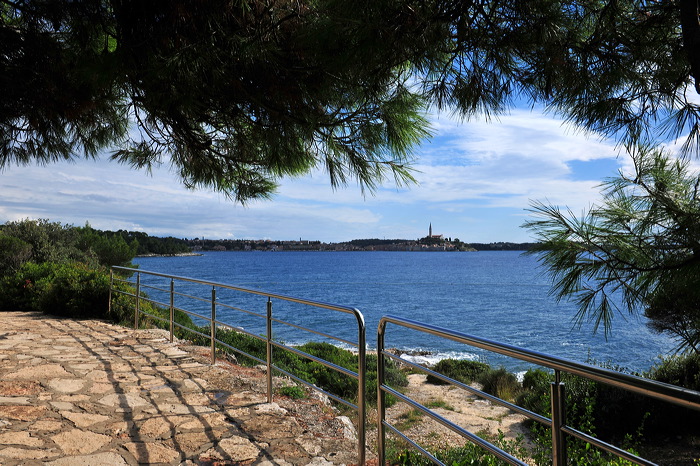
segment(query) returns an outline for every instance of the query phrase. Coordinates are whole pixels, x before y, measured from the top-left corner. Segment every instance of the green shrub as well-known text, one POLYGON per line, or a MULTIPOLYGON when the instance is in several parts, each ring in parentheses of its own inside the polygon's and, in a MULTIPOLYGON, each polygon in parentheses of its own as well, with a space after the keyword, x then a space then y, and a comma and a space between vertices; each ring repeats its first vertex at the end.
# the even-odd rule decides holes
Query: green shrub
POLYGON ((507 401, 514 401, 521 391, 521 385, 514 374, 508 372, 504 367, 497 369, 490 369, 480 373, 477 380, 482 386, 482 390, 487 393, 507 401))
MULTIPOLYGON (((346 400, 356 401, 357 389, 357 380, 318 363, 286 351, 276 350, 273 354, 273 361, 277 366, 346 400)), ((300 350, 355 372, 358 372, 358 356, 352 352, 324 342, 309 342, 297 348, 300 350)), ((366 400, 371 404, 376 403, 377 389, 377 355, 370 354, 366 356, 366 400)), ((391 385, 400 387, 408 385, 408 380, 392 361, 386 361, 385 370, 386 382, 391 385)))
POLYGON ((659 363, 650 369, 646 376, 650 379, 686 388, 693 390, 700 391, 700 354, 694 353, 689 353, 662 358, 659 363))
POLYGON ((279 387, 277 391, 282 395, 294 399, 302 399, 307 397, 307 393, 302 387, 295 385, 284 385, 286 386, 279 387))
POLYGON ((34 263, 81 261, 86 259, 85 254, 76 247, 77 231, 73 226, 63 225, 58 222, 52 222, 47 219, 41 219, 35 220, 25 219, 18 221, 5 223, 1 228, 3 234, 7 236, 17 238, 31 245, 31 259, 34 263))
POLYGON ((18 238, 0 234, 0 276, 9 275, 15 272, 25 263, 30 260, 32 253, 32 245, 18 238))
POLYGON ((536 413, 547 416, 550 412, 550 384, 553 380, 552 374, 541 369, 530 369, 524 374, 522 385, 522 389, 516 400, 516 404, 536 413))
MULTIPOLYGON (((650 414, 646 425, 648 434, 661 437, 665 437, 669 435, 700 435, 700 413, 694 410, 656 401, 651 401, 647 398, 637 397, 646 402, 645 407, 650 414)), ((662 358, 660 362, 649 370, 645 376, 653 380, 678 386, 692 390, 700 391, 700 356, 696 353, 686 353, 662 358)))
MULTIPOLYGON (((273 347, 273 364, 282 369, 333 394, 349 401, 356 402, 357 388, 357 380, 319 363, 293 353, 273 347)), ((355 372, 358 372, 358 356, 352 352, 324 342, 309 342, 297 348, 302 351, 355 372)), ((266 359, 266 345, 264 341, 234 330, 218 329, 217 338, 232 347, 264 360, 266 359)), ((369 353, 366 357, 366 401, 375 405, 377 393, 377 356, 369 353)), ((409 381, 392 360, 387 360, 385 371, 387 383, 395 387, 406 387, 409 381)), ((218 350, 232 352, 242 365, 256 365, 260 363, 244 356, 221 345, 218 350)), ((209 339, 191 333, 183 337, 197 344, 206 346, 210 344, 209 339)), ((209 327, 197 327, 193 325, 196 330, 206 335, 210 334, 209 327)), ((387 397, 387 404, 391 405, 395 400, 391 397, 387 397)))
POLYGON ((2 279, 1 294, 4 310, 19 310, 43 312, 49 314, 77 318, 108 318, 109 275, 106 270, 91 268, 84 264, 75 262, 57 263, 46 262, 39 264, 27 262, 17 272, 2 279))
MULTIPOLYGON (((572 375, 562 373, 562 381, 565 387, 566 420, 567 424, 581 431, 630 450, 641 440, 645 417, 644 411, 640 411, 644 406, 636 396, 628 392, 572 375)), ((540 369, 527 371, 523 379, 522 390, 515 403, 525 408, 547 417, 551 417, 550 385, 554 380, 554 374, 540 369)), ((577 439, 569 438, 567 442, 568 463, 575 465, 625 465, 630 463, 603 452, 586 442, 577 439)), ((551 457, 551 433, 550 429, 532 421, 530 425, 534 435, 536 448, 533 454, 537 464, 547 463, 551 457)))
MULTIPOLYGON (((446 376, 463 383, 468 384, 476 381, 481 374, 490 369, 489 365, 482 362, 467 360, 443 359, 434 366, 433 370, 446 376)), ((441 385, 448 383, 432 375, 428 375, 427 382, 432 384, 441 385)))
MULTIPOLYGON (((492 455, 486 450, 475 444, 469 443, 460 447, 437 450, 429 452, 443 463, 453 466, 499 466, 509 464, 492 455)), ((388 448, 387 459, 390 465, 423 466, 433 465, 432 462, 413 449, 398 448, 394 447, 388 448)), ((498 436, 493 439, 489 439, 493 444, 517 458, 523 459, 529 456, 527 449, 523 446, 523 438, 519 437, 513 440, 506 439, 503 433, 499 432, 498 436)))
MULTIPOLYGON (((236 331, 232 329, 223 329, 217 329, 217 338, 228 345, 258 358, 262 360, 266 360, 266 342, 241 332, 236 331)), ((222 346, 220 350, 231 352, 234 354, 241 364, 254 366, 259 364, 259 362, 241 355, 222 346)), ((203 333, 210 334, 210 329, 208 326, 203 328, 203 333)), ((209 345, 208 341, 205 344, 209 345)))

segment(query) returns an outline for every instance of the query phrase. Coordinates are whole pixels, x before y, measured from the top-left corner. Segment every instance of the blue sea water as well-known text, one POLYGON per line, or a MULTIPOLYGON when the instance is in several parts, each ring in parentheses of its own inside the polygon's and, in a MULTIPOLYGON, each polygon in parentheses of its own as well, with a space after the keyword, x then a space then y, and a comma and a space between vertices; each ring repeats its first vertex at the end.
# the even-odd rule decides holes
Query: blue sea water
MULTIPOLYGON (((593 361, 608 363, 633 371, 646 371, 658 360, 658 356, 673 351, 674 341, 649 331, 642 316, 615 315, 611 334, 606 338, 602 331, 593 334, 593 325, 574 326, 575 304, 559 302, 549 295, 550 283, 534 257, 511 251, 470 253, 447 252, 205 252, 203 256, 138 258, 134 261, 143 270, 207 280, 311 300, 358 308, 365 316, 369 349, 376 347, 377 325, 381 316, 390 314, 580 362, 593 361)), ((516 371, 527 369, 529 364, 488 353, 447 340, 441 340, 389 325, 387 346, 410 351, 427 351, 430 362, 446 357, 475 358, 516 371)), ((316 312, 308 308, 281 305, 275 312, 284 319, 297 320, 305 326, 355 341, 357 337, 356 328, 347 316, 316 312)), ((242 317, 240 312, 220 307, 217 318, 262 334, 265 329, 242 317)), ((277 325, 275 333, 289 343, 299 343, 319 338, 277 325)), ((236 302, 236 306, 264 314, 264 298, 248 297, 236 302)))

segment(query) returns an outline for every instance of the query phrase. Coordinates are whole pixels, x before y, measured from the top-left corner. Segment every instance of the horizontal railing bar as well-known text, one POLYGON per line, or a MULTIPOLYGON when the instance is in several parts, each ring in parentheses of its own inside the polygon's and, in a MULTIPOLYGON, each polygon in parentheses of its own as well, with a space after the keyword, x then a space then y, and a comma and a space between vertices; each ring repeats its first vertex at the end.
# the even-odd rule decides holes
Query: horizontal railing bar
POLYGON ((302 304, 353 314, 357 317, 362 315, 357 309, 352 307, 335 305, 327 303, 296 298, 280 294, 261 291, 243 287, 236 286, 215 282, 202 280, 186 277, 172 275, 118 266, 113 266, 112 269, 121 270, 148 275, 157 276, 206 285, 248 293, 275 299, 279 299, 291 302, 302 304))
POLYGON ((401 358, 385 350, 381 354, 389 357, 394 360, 407 365, 413 368, 434 376, 454 386, 458 387, 475 395, 489 400, 495 403, 543 424, 551 427, 551 420, 543 416, 511 403, 458 381, 450 378, 432 370, 401 358))
POLYGON ((266 361, 250 354, 244 351, 234 347, 226 343, 219 340, 216 340, 216 342, 227 348, 232 350, 237 353, 254 360, 262 364, 266 364, 266 361))
POLYGON ((116 289, 113 289, 112 292, 114 293, 132 297, 136 298, 136 294, 134 293, 130 293, 125 291, 121 291, 116 289))
POLYGON ((355 379, 359 378, 358 374, 341 366, 331 363, 325 360, 312 355, 292 347, 283 344, 275 341, 271 341, 272 345, 279 348, 292 352, 298 355, 314 361, 327 367, 342 373, 346 375, 355 379))
POLYGON ((140 311, 141 314, 148 316, 157 320, 165 322, 169 322, 169 319, 154 315, 144 311, 140 311))
POLYGON ((266 319, 266 315, 258 313, 248 310, 229 305, 226 304, 217 300, 217 306, 219 306, 238 311, 243 312, 248 314, 266 319))
POLYGON ((200 314, 197 313, 193 311, 189 311, 182 308, 177 307, 173 307, 174 310, 180 311, 191 316, 197 317, 201 319, 210 321, 210 317, 200 314))
POLYGON ((143 283, 142 281, 140 284, 140 288, 144 289, 148 289, 155 290, 165 293, 170 293, 170 290, 168 289, 161 288, 143 283))
POLYGON ((595 446, 608 452, 616 455, 634 463, 645 466, 657 466, 656 464, 620 448, 603 441, 597 438, 568 426, 562 426, 561 431, 566 433, 583 441, 594 445, 595 446))
POLYGON ((174 291, 172 295, 180 296, 192 299, 197 300, 211 304, 211 299, 204 298, 179 292, 174 291))
POLYGON ((389 393, 404 402, 424 413, 440 424, 448 428, 463 437, 465 437, 473 443, 487 450, 499 458, 511 464, 526 466, 528 465, 508 453, 456 424, 394 389, 385 384, 379 386, 382 391, 389 393))
POLYGON ((173 325, 178 327, 179 328, 186 330, 191 333, 193 333, 199 335, 208 339, 210 339, 211 336, 195 330, 180 324, 176 322, 173 322, 173 325))
POLYGON ((428 451, 415 442, 400 431, 395 427, 382 419, 382 425, 391 430, 395 434, 402 438, 406 442, 408 443, 416 449, 425 457, 431 461, 435 463, 440 465, 445 466, 445 464, 439 460, 428 451))
POLYGON ((153 299, 141 296, 139 299, 142 301, 148 302, 152 304, 158 305, 167 308, 169 308, 169 303, 163 303, 153 299))
POLYGON ((477 337, 419 322, 393 316, 383 316, 380 321, 380 327, 382 322, 391 323, 470 345, 493 352, 542 366, 580 376, 612 386, 696 410, 700 410, 700 392, 695 391, 667 384, 582 363, 567 360, 553 356, 482 338, 477 337))
MULTIPOLYGON (((225 324, 217 322, 216 323, 216 324, 220 324, 229 328, 229 329, 239 333, 242 333, 249 336, 264 342, 267 341, 263 336, 257 335, 242 328, 235 327, 229 326, 225 324)), ((217 341, 219 341, 218 338, 217 341)))
POLYGON ((296 381, 305 385, 316 391, 320 392, 332 399, 353 409, 358 410, 358 406, 348 401, 343 399, 332 393, 326 391, 321 388, 310 383, 289 372, 278 367, 273 365, 273 369, 295 380, 296 381))
POLYGON ((220 328, 225 327, 225 330, 242 331, 243 329, 239 327, 235 327, 227 323, 216 320, 212 323, 218 327, 216 328, 220 328))
POLYGON ((296 328, 298 329, 307 331, 311 333, 331 339, 350 345, 355 347, 359 346, 356 343, 338 337, 314 330, 298 325, 285 321, 276 318, 272 318, 271 320, 278 323, 296 328))

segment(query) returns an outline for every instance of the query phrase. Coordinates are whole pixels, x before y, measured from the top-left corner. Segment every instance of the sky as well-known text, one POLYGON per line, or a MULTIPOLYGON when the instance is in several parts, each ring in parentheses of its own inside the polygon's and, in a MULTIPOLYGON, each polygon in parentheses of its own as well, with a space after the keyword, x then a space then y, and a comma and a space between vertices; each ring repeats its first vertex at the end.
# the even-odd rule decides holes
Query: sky
POLYGON ((0 172, 0 222, 41 218, 81 227, 87 222, 96 229, 142 231, 152 236, 173 236, 182 238, 304 240, 339 242, 365 238, 414 239, 426 236, 431 223, 434 233, 466 242, 527 242, 533 240, 529 231, 520 227, 526 220, 535 218, 527 211, 534 200, 567 207, 578 215, 600 199, 599 185, 604 178, 612 177, 630 164, 629 157, 619 151, 613 142, 569 127, 560 120, 530 109, 516 109, 494 120, 473 119, 466 122, 447 114, 432 114, 433 136, 414 150, 417 185, 397 188, 390 179, 373 194, 363 196, 356 184, 333 190, 327 175, 320 171, 301 178, 283 180, 272 200, 254 201, 242 206, 215 192, 186 189, 165 164, 149 175, 109 161, 107 157, 46 165, 10 166, 0 172))

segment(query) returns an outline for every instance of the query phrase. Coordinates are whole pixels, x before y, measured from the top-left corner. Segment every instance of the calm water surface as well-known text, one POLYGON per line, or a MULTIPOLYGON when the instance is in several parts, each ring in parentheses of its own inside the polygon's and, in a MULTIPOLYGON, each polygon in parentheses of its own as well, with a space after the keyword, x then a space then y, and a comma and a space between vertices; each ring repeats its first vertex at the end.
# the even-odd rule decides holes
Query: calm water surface
MULTIPOLYGON (((559 303, 549 295, 550 284, 539 268, 535 257, 509 251, 467 253, 365 252, 210 252, 194 257, 138 258, 134 261, 144 270, 208 280, 307 299, 355 307, 364 314, 367 325, 367 340, 370 348, 376 347, 376 329, 381 316, 391 314, 578 361, 592 360, 611 363, 635 371, 647 370, 663 354, 673 350, 672 340, 649 331, 643 318, 615 315, 612 334, 606 339, 602 333, 592 334, 592 325, 574 327, 572 320, 576 310, 574 305, 565 302, 559 303)), ((503 365, 512 370, 524 370, 528 364, 487 354, 465 346, 390 326, 386 345, 406 350, 428 350, 433 360, 445 357, 479 358, 495 365, 503 365)), ((303 325, 356 341, 356 330, 346 315, 334 316, 322 315, 292 306, 281 306, 276 315, 301 318, 303 325)), ((299 343, 313 338, 280 328, 275 333, 289 343, 299 343)), ((250 298, 239 304, 244 308, 264 313, 264 300, 250 298)), ((230 311, 236 325, 261 333, 265 330, 237 317, 230 311)), ((219 319, 226 321, 227 309, 220 309, 219 319)))

